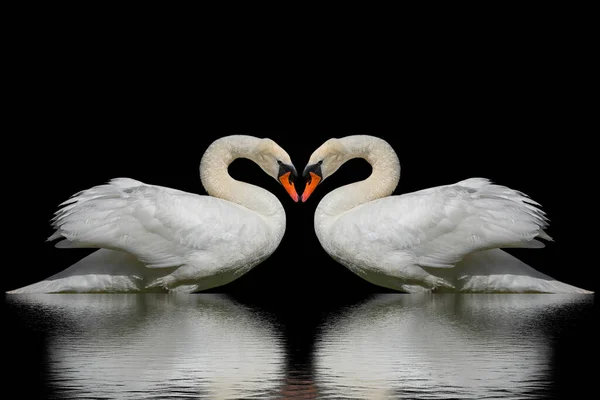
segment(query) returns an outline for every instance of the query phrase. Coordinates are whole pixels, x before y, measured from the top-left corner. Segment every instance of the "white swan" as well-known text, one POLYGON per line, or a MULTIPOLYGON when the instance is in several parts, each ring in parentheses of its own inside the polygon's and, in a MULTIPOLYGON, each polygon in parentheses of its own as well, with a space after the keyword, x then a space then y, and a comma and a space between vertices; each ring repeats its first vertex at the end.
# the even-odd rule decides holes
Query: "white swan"
POLYGON ((337 139, 330 139, 313 152, 303 174, 308 181, 301 199, 305 203, 316 187, 348 160, 362 157, 372 165, 372 174, 365 180, 341 187, 327 194, 318 205, 314 218, 315 233, 325 251, 333 258, 356 274, 373 284, 409 293, 428 291, 569 293, 594 293, 558 281, 536 270, 501 249, 510 247, 539 248, 545 245, 537 239, 553 240, 543 231, 548 222, 538 204, 524 194, 481 178, 472 178, 455 183, 391 197, 398 183, 400 175, 400 164, 394 149, 383 139, 366 135, 355 135, 337 139))
POLYGON ((288 154, 271 139, 261 139, 244 135, 234 135, 218 139, 211 144, 203 155, 200 165, 200 179, 209 196, 193 194, 165 187, 146 184, 129 178, 114 179, 106 185, 96 186, 78 193, 62 204, 52 222, 57 231, 47 240, 64 239, 55 246, 62 248, 92 247, 101 249, 84 258, 67 269, 44 280, 6 293, 109 292, 171 291, 190 292, 199 291, 226 284, 236 279, 270 256, 276 249, 283 237, 286 225, 285 211, 277 197, 265 189, 233 179, 228 173, 228 165, 238 158, 246 158, 255 162, 268 174, 278 180, 294 200, 299 201, 293 181, 297 174, 288 154))

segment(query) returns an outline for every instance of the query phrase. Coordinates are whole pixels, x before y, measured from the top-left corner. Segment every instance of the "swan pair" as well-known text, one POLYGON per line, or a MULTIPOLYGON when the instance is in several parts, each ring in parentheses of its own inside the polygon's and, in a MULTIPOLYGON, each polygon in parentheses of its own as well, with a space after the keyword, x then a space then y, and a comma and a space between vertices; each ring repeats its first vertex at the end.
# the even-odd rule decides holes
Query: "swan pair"
MULTIPOLYGON (((329 139, 313 152, 303 173, 306 183, 301 199, 305 203, 314 190, 351 158, 363 158, 371 164, 373 173, 365 180, 344 186, 327 194, 318 205, 314 218, 315 232, 324 250, 335 260, 374 285, 409 293, 439 291, 462 292, 550 293, 594 293, 558 281, 537 271, 501 249, 510 247, 533 248, 545 247, 541 240, 552 240, 544 230, 548 222, 538 204, 524 194, 481 178, 475 178, 392 197, 400 176, 400 165, 396 152, 387 142, 374 136, 354 135, 338 139, 329 139)), ((54 234, 47 240, 63 239, 55 245, 60 248, 101 248, 63 271, 44 280, 7 293, 130 292, 196 292, 226 284, 238 278, 269 257, 278 247, 286 228, 285 210, 277 197, 265 189, 233 179, 228 173, 228 167, 236 158, 247 158, 259 165, 263 171, 278 181, 295 202, 300 200, 294 184, 298 174, 287 152, 272 140, 243 135, 232 135, 215 140, 206 150, 200 162, 200 177, 208 197, 123 178, 79 192, 63 203, 53 219, 54 234)))

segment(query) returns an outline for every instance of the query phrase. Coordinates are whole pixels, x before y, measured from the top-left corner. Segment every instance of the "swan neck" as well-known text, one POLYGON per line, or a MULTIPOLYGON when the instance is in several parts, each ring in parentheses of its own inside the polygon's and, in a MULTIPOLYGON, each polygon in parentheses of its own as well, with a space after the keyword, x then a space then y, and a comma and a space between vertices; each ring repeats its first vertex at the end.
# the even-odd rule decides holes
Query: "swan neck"
POLYGON ((365 203, 391 195, 397 186, 400 178, 400 163, 396 152, 385 140, 370 136, 358 135, 346 137, 342 139, 346 153, 345 162, 351 159, 358 158, 364 159, 372 166, 372 171, 367 179, 340 187, 324 197, 321 203, 328 214, 340 214, 365 203))
POLYGON ((283 208, 277 197, 268 191, 255 185, 237 180, 230 176, 228 170, 229 165, 238 158, 246 158, 255 162, 256 155, 255 150, 260 142, 259 138, 243 135, 234 135, 216 140, 208 147, 201 160, 200 167, 200 176, 202 184, 209 195, 236 203, 260 214, 267 216, 282 212, 283 208))

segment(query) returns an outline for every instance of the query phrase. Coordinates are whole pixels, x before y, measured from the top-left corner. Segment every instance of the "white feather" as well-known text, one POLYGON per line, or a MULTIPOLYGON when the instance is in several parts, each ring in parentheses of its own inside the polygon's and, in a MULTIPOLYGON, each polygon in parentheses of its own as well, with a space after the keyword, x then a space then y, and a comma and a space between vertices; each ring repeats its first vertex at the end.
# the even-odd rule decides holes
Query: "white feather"
POLYGON ((225 284, 241 276, 273 253, 282 239, 285 228, 285 213, 279 200, 269 192, 256 186, 233 180, 227 173, 227 165, 234 159, 245 154, 267 164, 262 166, 264 171, 278 170, 277 159, 289 159, 286 153, 272 141, 244 136, 229 136, 214 142, 206 152, 201 165, 202 182, 209 192, 217 192, 221 198, 199 195, 165 187, 147 184, 130 178, 117 178, 103 185, 95 186, 77 193, 62 203, 51 222, 56 231, 47 240, 63 239, 55 245, 60 248, 102 248, 69 268, 45 280, 8 293, 49 292, 147 291, 162 290, 198 291, 225 284), (271 157, 258 157, 253 153, 259 151, 271 157))
POLYGON ((484 178, 471 178, 453 184, 435 187, 401 195, 391 196, 400 176, 400 165, 394 150, 383 140, 370 136, 350 136, 331 142, 327 142, 313 153, 309 162, 322 160, 321 171, 336 171, 342 163, 351 158, 363 157, 373 165, 373 172, 368 179, 336 189, 324 197, 315 212, 315 230, 324 249, 335 259, 363 278, 378 285, 408 292, 430 290, 510 292, 534 291, 545 292, 566 291, 584 293, 588 291, 558 282, 542 274, 498 248, 541 248, 545 246, 539 239, 553 241, 545 231, 549 222, 539 204, 523 193, 491 182, 484 178), (334 153, 343 155, 335 158, 328 155, 334 153))
MULTIPOLYGON (((268 241, 265 236, 268 231, 265 221, 258 215, 239 205, 209 196, 202 196, 147 184, 129 179, 126 183, 122 180, 113 180, 109 184, 95 187, 81 193, 69 200, 56 216, 53 225, 64 240, 60 243, 65 247, 99 247, 125 251, 134 255, 149 268, 159 268, 176 267, 193 262, 194 258, 212 257, 216 254, 227 254, 227 258, 245 258, 254 255, 258 247, 268 241), (234 247, 237 251, 225 251, 234 247)), ((215 268, 221 263, 215 262, 215 268)), ((218 271, 206 271, 211 274, 218 271)))

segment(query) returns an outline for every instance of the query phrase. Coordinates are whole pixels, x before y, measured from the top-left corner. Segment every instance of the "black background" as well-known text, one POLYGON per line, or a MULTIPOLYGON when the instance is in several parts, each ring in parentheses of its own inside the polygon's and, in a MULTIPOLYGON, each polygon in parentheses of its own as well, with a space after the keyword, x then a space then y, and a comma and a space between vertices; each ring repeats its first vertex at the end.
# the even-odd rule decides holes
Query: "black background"
MULTIPOLYGON (((377 122, 353 127, 346 123, 325 127, 299 128, 283 124, 279 128, 267 124, 263 129, 207 125, 201 117, 179 115, 175 105, 141 103, 123 113, 95 102, 65 105, 70 114, 59 112, 46 122, 62 126, 60 134, 31 141, 40 147, 28 170, 20 169, 25 186, 18 191, 21 200, 13 203, 10 217, 19 217, 20 224, 13 227, 17 245, 24 246, 25 263, 6 270, 5 288, 14 288, 53 275, 92 251, 88 249, 54 249, 54 244, 44 240, 52 233, 49 221, 59 204, 74 193, 120 176, 206 195, 199 181, 198 166, 203 151, 216 137, 240 133, 272 138, 289 152, 299 172, 304 168, 310 153, 329 137, 341 137, 349 134, 373 134, 388 140, 398 152, 403 168, 396 194, 449 183, 470 177, 485 177, 526 193, 541 204, 551 222, 548 232, 556 240, 543 249, 511 249, 510 251, 537 269, 558 279, 591 290, 596 283, 589 279, 595 267, 587 258, 584 233, 576 226, 591 217, 581 192, 560 163, 568 163, 556 133, 554 139, 541 132, 549 130, 553 117, 550 111, 529 109, 526 115, 514 107, 470 106, 468 112, 449 113, 440 108, 431 118, 439 122, 428 122, 428 115, 413 114, 407 118, 377 126, 377 122), (577 205, 570 196, 580 196, 577 205)), ((250 161, 240 158, 229 169, 233 177, 265 187, 278 197, 287 211, 286 235, 274 255, 239 280, 217 290, 228 291, 328 290, 336 292, 367 290, 361 279, 332 262, 321 248, 313 229, 313 213, 323 194, 343 184, 368 177, 371 167, 363 160, 351 160, 320 186, 307 203, 293 203, 280 185, 250 161)), ((303 180, 297 183, 299 193, 303 190, 303 180)))
MULTIPOLYGON (((376 135, 389 141, 401 157, 402 175, 396 194, 481 176, 526 193, 541 204, 552 222, 547 232, 556 240, 540 250, 508 250, 535 268, 575 286, 597 291, 596 222, 597 125, 591 96, 597 92, 587 25, 559 11, 549 19, 541 10, 525 15, 521 11, 493 23, 488 15, 443 27, 427 19, 413 27, 393 20, 367 30, 362 22, 346 19, 344 29, 300 24, 282 36, 286 18, 270 29, 259 23, 234 31, 235 22, 224 17, 223 25, 206 27, 205 20, 164 26, 164 19, 145 19, 142 12, 125 16, 118 12, 97 21, 88 14, 73 18, 40 12, 15 27, 9 41, 6 120, 3 138, 4 190, 4 249, 3 290, 14 289, 59 272, 91 251, 57 249, 45 240, 52 232, 49 221, 59 204, 78 191, 119 176, 204 194, 197 171, 202 153, 215 138, 230 134, 247 134, 272 138, 288 151, 298 170, 302 170, 312 151, 328 138, 356 134, 376 135)), ((237 281, 212 291, 230 293, 277 307, 290 307, 288 329, 300 355, 307 352, 303 329, 310 329, 312 318, 323 311, 309 304, 327 305, 322 301, 384 291, 368 284, 328 258, 314 235, 312 220, 315 207, 324 194, 340 185, 368 177, 370 169, 364 160, 352 160, 319 187, 307 203, 294 203, 277 183, 248 160, 236 160, 230 167, 231 176, 266 188, 279 197, 287 211, 287 232, 273 256, 237 281), (296 299, 295 303, 277 301, 282 297, 296 299)), ((588 351, 591 338, 563 338, 555 359, 563 381, 567 383, 568 367, 588 351)), ((44 338, 20 331, 31 344, 32 357, 40 362, 44 338)), ((13 371, 31 372, 31 363, 24 361, 13 371)))
MULTIPOLYGON (((364 84, 356 84, 343 69, 318 69, 318 83, 296 72, 274 71, 266 87, 241 65, 213 76, 209 70, 200 70, 177 58, 154 65, 151 55, 135 57, 87 46, 83 50, 65 45, 57 49, 39 45, 39 63, 27 65, 26 89, 17 95, 17 123, 11 128, 4 147, 7 176, 12 180, 5 191, 11 245, 28 255, 5 272, 3 289, 10 289, 44 278, 68 266, 91 250, 58 250, 44 240, 52 233, 49 222, 59 204, 74 193, 120 176, 203 194, 197 169, 203 152, 213 140, 228 134, 245 134, 272 138, 286 149, 300 172, 313 151, 328 138, 367 133, 384 138, 397 150, 403 168, 397 194, 480 176, 524 192, 540 203, 552 222, 548 231, 555 241, 542 250, 509 250, 537 269, 572 284, 594 290, 595 259, 590 254, 588 230, 595 224, 594 135, 584 122, 590 107, 582 98, 586 83, 572 69, 552 62, 569 54, 540 54, 534 57, 523 52, 492 57, 497 48, 481 53, 478 69, 461 60, 459 56, 427 65, 418 64, 395 71, 389 67, 385 76, 366 71, 364 84)), ((287 232, 274 256, 222 291, 321 289, 342 292, 369 289, 355 276, 330 261, 313 234, 312 215, 323 194, 341 185, 368 177, 371 168, 362 160, 351 160, 321 186, 307 203, 294 203, 277 183, 248 160, 236 160, 229 169, 233 177, 265 187, 279 197, 287 211, 287 232)))

